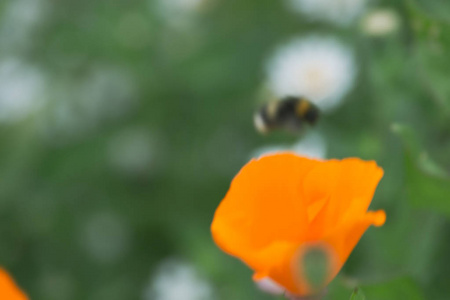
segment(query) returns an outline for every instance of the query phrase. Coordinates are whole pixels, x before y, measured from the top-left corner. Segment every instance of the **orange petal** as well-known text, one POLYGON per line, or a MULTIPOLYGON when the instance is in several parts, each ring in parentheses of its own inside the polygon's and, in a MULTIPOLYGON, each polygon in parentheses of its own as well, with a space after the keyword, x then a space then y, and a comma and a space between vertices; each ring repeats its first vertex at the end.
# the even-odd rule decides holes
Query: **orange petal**
POLYGON ((27 300, 27 298, 23 292, 19 289, 11 278, 6 271, 0 268, 0 299, 5 300, 27 300))
POLYGON ((337 274, 360 239, 370 225, 380 226, 383 225, 386 219, 386 213, 382 210, 372 212, 368 212, 363 216, 355 220, 352 220, 338 227, 323 239, 333 247, 339 258, 340 265, 335 274, 337 274))
POLYGON ((255 271, 254 279, 259 280, 267 276, 292 294, 304 295, 310 292, 307 286, 303 284, 293 263, 296 259, 299 249, 311 243, 323 243, 329 246, 337 262, 330 272, 329 281, 335 276, 362 235, 370 225, 381 226, 385 220, 384 212, 366 212, 383 172, 374 162, 366 162, 356 158, 341 160, 319 161, 300 157, 291 153, 283 153, 267 156, 249 162, 234 178, 227 194, 217 209, 211 227, 213 239, 222 250, 239 258, 255 271))
POLYGON ((252 277, 258 279, 264 277, 264 274, 275 282, 282 286, 286 289, 292 291, 298 291, 296 282, 293 273, 292 262, 298 249, 298 244, 282 242, 277 242, 253 254, 253 257, 247 260, 247 261, 252 268, 256 270, 265 270, 256 274, 252 277))
POLYGON ((308 233, 308 240, 316 240, 326 235, 337 226, 342 223, 352 219, 357 219, 365 213, 370 204, 379 181, 383 175, 383 170, 377 166, 375 162, 371 161, 367 162, 356 158, 349 158, 341 161, 333 160, 329 161, 314 169, 307 177, 304 183, 305 187, 305 192, 310 199, 319 193, 315 190, 320 190, 322 194, 328 197, 320 212, 312 219, 308 233))
POLYGON ((284 153, 275 155, 263 157, 257 160, 253 160, 245 166, 241 170, 234 179, 228 192, 216 211, 211 228, 214 240, 227 253, 241 257, 247 257, 248 251, 258 251, 276 241, 297 241, 302 239, 307 228, 305 201, 300 194, 300 184, 309 171, 320 162, 300 157, 290 153, 284 153))
POLYGON ((335 194, 340 204, 339 209, 340 214, 351 209, 356 214, 362 214, 367 211, 374 195, 376 188, 384 173, 382 169, 378 167, 375 161, 363 161, 357 158, 349 158, 341 161, 342 174, 339 178, 335 194))

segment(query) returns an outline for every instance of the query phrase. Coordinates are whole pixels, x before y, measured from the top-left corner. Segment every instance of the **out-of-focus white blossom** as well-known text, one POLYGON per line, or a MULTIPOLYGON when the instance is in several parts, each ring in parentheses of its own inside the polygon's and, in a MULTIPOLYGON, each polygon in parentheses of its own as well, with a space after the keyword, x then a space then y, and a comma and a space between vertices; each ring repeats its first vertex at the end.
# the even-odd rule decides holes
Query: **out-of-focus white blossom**
POLYGON ((162 263, 152 277, 152 280, 150 284, 144 292, 143 300, 211 300, 215 299, 212 287, 205 279, 201 278, 195 269, 191 265, 175 260, 167 260, 162 263))
POLYGON ((33 37, 33 33, 45 18, 48 10, 48 4, 47 0, 12 0, 6 1, 6 5, 2 15, 0 13, 0 50, 12 50, 14 51, 28 47, 33 37))
POLYGON ((80 96, 78 100, 79 104, 86 114, 90 114, 94 118, 106 118, 119 116, 128 111, 135 103, 135 99, 134 95, 135 91, 135 87, 128 73, 120 68, 108 67, 98 68, 92 69, 92 71, 80 87, 80 96))
POLYGON ((304 15, 313 20, 323 20, 342 25, 348 24, 363 12, 366 6, 368 0, 286 0, 288 5, 291 9, 304 15))
POLYGON ((39 109, 44 104, 45 76, 37 69, 17 59, 12 58, 0 61, 0 122, 10 122, 19 121, 39 109))
POLYGON ((345 95, 353 85, 356 73, 356 68, 353 53, 345 46, 333 38, 317 37, 314 36, 301 39, 296 39, 283 46, 278 49, 270 60, 267 66, 268 80, 268 88, 276 97, 293 96, 303 96, 310 100, 323 110, 328 110, 337 106, 345 95))
POLYGON ((273 153, 285 151, 290 151, 302 156, 315 159, 322 159, 326 158, 327 146, 325 141, 322 136, 316 133, 309 133, 303 137, 295 144, 290 146, 284 145, 277 145, 267 146, 260 148, 256 150, 252 153, 251 158, 257 158, 263 155, 273 154, 273 153))
POLYGON ((45 118, 42 118, 42 130, 44 137, 53 142, 60 143, 83 135, 95 129, 105 122, 118 119, 131 111, 137 104, 136 87, 130 74, 125 70, 118 67, 110 66, 98 66, 92 68, 82 79, 69 77, 54 78, 50 95, 51 103, 49 103, 45 118))
POLYGON ((307 135, 303 138, 299 140, 296 144, 293 145, 291 149, 297 154, 311 158, 324 159, 326 158, 327 150, 327 146, 324 138, 320 134, 312 133, 307 135))
POLYGON ((379 9, 371 12, 366 15, 362 21, 362 27, 363 31, 369 35, 380 36, 387 35, 394 32, 398 29, 400 24, 400 20, 398 14, 394 11, 390 9, 379 9))

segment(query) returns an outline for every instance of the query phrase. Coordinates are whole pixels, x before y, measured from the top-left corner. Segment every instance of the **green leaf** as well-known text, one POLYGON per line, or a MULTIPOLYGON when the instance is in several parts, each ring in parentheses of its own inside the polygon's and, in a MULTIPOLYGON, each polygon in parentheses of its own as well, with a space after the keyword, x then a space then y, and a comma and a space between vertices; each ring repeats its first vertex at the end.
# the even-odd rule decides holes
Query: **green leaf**
POLYGON ((373 300, 384 299, 397 299, 420 300, 424 300, 423 294, 416 282, 410 279, 411 278, 400 278, 384 283, 364 286, 364 291, 368 298, 373 300))
POLYGON ((406 6, 409 18, 409 25, 414 35, 414 42, 415 60, 418 78, 420 84, 429 95, 429 100, 433 101, 439 109, 438 112, 447 118, 450 113, 450 103, 448 100, 450 93, 450 87, 446 80, 446 75, 450 65, 445 55, 450 49, 450 35, 446 34, 450 29, 450 22, 449 16, 439 16, 436 12, 446 11, 445 7, 436 10, 432 13, 433 10, 425 10, 416 1, 408 0, 406 6))
POLYGON ((407 196, 411 204, 416 207, 423 208, 430 208, 444 214, 450 218, 450 177, 445 170, 429 158, 427 153, 421 150, 411 129, 403 125, 396 124, 392 127, 393 131, 401 138, 404 147, 405 161, 405 176, 407 196))
POLYGON ((356 288, 352 294, 350 300, 365 300, 366 298, 364 294, 363 293, 360 288, 356 288))

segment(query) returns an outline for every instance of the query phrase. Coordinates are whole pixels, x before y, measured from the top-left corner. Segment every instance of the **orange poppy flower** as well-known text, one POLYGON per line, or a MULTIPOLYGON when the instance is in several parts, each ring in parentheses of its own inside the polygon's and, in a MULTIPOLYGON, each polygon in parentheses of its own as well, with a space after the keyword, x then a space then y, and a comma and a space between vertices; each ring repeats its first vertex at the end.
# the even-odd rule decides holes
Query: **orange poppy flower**
POLYGON ((28 299, 24 293, 18 288, 13 280, 8 274, 6 271, 0 268, 0 299, 5 300, 26 300, 28 299))
POLYGON ((269 279, 285 289, 289 294, 303 296, 315 292, 309 284, 299 265, 299 261, 308 249, 319 248, 326 254, 330 264, 325 281, 326 285, 336 276, 361 237, 370 225, 380 226, 384 224, 386 217, 384 211, 367 211, 378 183, 383 175, 383 170, 373 161, 366 162, 356 158, 322 161, 309 159, 290 153, 281 153, 262 157, 245 165, 232 181, 229 191, 216 210, 211 229, 214 240, 223 251, 240 259, 254 270, 254 280, 269 279))

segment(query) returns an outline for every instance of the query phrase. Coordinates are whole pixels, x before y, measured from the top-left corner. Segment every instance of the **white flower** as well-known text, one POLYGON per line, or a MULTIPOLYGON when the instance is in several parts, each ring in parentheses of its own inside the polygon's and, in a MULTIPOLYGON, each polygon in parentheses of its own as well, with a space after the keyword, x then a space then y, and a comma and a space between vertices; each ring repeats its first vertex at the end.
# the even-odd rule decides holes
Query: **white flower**
POLYGON ((118 119, 130 112, 137 105, 136 88, 132 76, 125 70, 118 67, 110 66, 95 66, 90 70, 80 79, 69 76, 52 79, 51 97, 52 101, 48 106, 46 112, 46 116, 42 118, 42 122, 41 127, 44 137, 53 143, 62 143, 68 140, 79 137, 97 128, 105 122, 118 119))
POLYGON ((212 288, 209 283, 200 277, 191 265, 174 260, 167 260, 162 263, 154 275, 149 287, 144 292, 144 300, 210 300, 214 299, 212 288))
POLYGON ((43 94, 45 89, 45 77, 41 72, 34 68, 17 59, 8 59, 0 62, 0 122, 11 122, 18 121, 28 116, 41 107, 44 102, 43 94))
POLYGON ((297 154, 311 158, 324 159, 326 158, 327 146, 325 141, 323 137, 316 133, 310 133, 301 139, 295 144, 290 148, 297 154))
POLYGON ((282 145, 274 146, 268 146, 260 148, 256 150, 252 153, 251 158, 257 158, 263 155, 273 154, 273 153, 285 151, 290 151, 294 152, 299 155, 304 156, 315 159, 322 159, 326 158, 327 146, 325 141, 322 136, 316 133, 309 133, 303 137, 295 144, 291 146, 282 145))
POLYGON ((5 50, 14 50, 18 48, 27 47, 30 45, 33 38, 33 33, 39 26, 46 16, 48 8, 47 0, 11 0, 6 6, 0 22, 0 49, 5 50))
POLYGON ((371 12, 367 14, 364 18, 362 22, 362 27, 363 31, 369 35, 378 36, 386 35, 396 31, 399 27, 400 21, 398 14, 394 11, 389 9, 379 9, 371 12))
POLYGON ((349 90, 352 86, 354 81, 356 72, 354 58, 351 51, 346 47, 333 38, 315 37, 310 37, 303 39, 296 39, 278 49, 267 65, 268 77, 268 86, 271 92, 278 97, 282 97, 290 95, 295 96, 304 96, 324 110, 331 109, 338 105, 342 98, 349 90))
POLYGON ((295 11, 302 13, 308 16, 312 19, 324 20, 343 25, 350 23, 353 20, 364 10, 367 0, 286 0, 289 7, 295 11))

